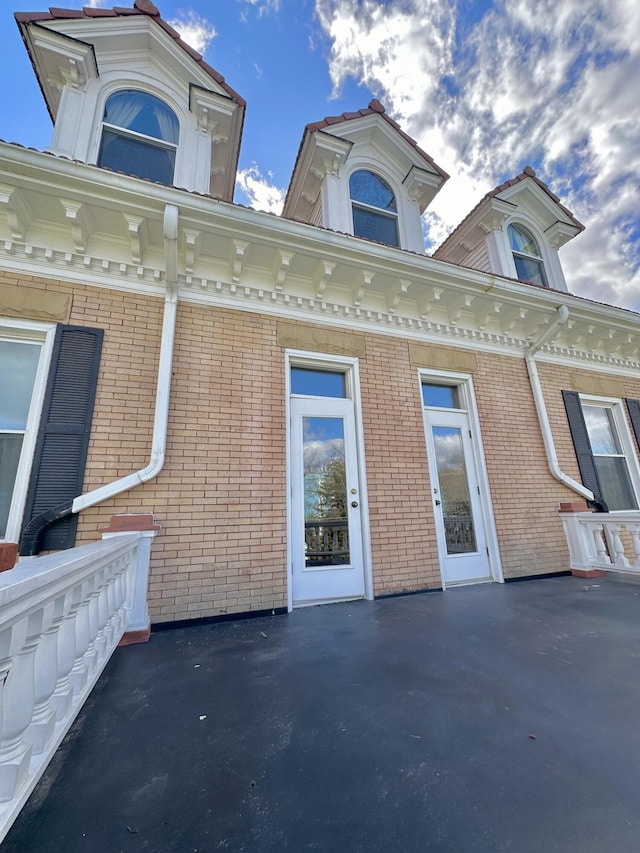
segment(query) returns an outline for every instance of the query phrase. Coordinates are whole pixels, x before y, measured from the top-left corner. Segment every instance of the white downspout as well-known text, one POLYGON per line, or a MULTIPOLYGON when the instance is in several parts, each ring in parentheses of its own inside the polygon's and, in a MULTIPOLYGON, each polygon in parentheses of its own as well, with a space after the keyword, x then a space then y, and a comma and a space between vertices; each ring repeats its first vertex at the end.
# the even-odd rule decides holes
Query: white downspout
POLYGON ((544 344, 548 342, 561 326, 567 322, 569 314, 567 305, 560 305, 557 310, 557 318, 525 352, 525 360, 527 368, 550 471, 555 478, 566 486, 586 499, 590 501, 594 500, 594 493, 567 475, 560 469, 537 370, 534 359, 536 354, 544 344))
POLYGON ((177 272, 178 208, 169 204, 165 206, 164 219, 164 241, 166 288, 157 383, 154 425, 150 460, 146 467, 110 483, 75 498, 72 507, 72 512, 77 513, 123 492, 134 488, 156 477, 163 467, 165 456, 171 376, 177 307, 177 272))

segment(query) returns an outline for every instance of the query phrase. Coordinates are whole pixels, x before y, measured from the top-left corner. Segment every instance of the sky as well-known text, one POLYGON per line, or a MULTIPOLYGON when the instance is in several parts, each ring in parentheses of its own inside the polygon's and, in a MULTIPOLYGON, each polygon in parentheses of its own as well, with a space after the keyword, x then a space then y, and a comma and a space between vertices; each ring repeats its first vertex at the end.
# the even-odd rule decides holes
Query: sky
MULTIPOLYGON (((155 0, 162 14, 248 102, 234 201, 279 214, 305 124, 367 106, 373 96, 451 177, 424 215, 425 249, 431 253, 486 193, 530 164, 587 229, 559 251, 570 292, 606 303, 640 310, 640 9, 639 0, 183 0, 155 0)), ((51 141, 52 127, 12 13, 47 9, 33 0, 3 0, 0 16, 0 73, 5 81, 0 98, 0 138, 43 150, 51 141)), ((93 6, 132 5, 133 0, 90 0, 93 6)), ((89 3, 59 0, 63 8, 78 8, 89 3)))

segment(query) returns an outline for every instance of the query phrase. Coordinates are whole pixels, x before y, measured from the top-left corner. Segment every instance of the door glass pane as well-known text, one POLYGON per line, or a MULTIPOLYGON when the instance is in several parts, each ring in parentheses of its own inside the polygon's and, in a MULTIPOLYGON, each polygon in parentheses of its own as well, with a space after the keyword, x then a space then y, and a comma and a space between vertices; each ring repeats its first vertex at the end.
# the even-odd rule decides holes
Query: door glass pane
POLYGON ((291 367, 291 393, 312 396, 319 396, 337 398, 346 398, 346 391, 345 374, 341 372, 317 370, 304 368, 291 367))
POLYGON ((457 427, 445 427, 433 426, 432 431, 434 444, 447 551, 448 554, 468 553, 477 551, 462 439, 461 429, 457 427))
POLYGON ((342 418, 322 417, 303 417, 303 460, 305 527, 305 567, 329 566, 350 563, 345 460, 344 423, 342 418))
POLYGON ((7 524, 15 480, 23 439, 23 434, 0 434, 0 539, 5 537, 7 524))
POLYGON ((422 386, 423 402, 425 406, 452 409, 456 409, 460 408, 458 386, 452 386, 424 383, 422 386))
POLYGON ((34 344, 11 341, 0 341, 0 430, 25 430, 41 348, 39 344, 34 344))

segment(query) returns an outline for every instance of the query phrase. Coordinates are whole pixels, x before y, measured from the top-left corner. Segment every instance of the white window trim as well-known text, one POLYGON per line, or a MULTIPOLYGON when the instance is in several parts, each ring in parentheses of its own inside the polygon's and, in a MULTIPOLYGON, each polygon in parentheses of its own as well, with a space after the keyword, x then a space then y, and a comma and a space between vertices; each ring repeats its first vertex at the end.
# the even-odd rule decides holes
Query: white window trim
POLYGON ((12 498, 5 537, 0 538, 0 542, 18 542, 25 504, 44 399, 55 333, 55 325, 35 322, 0 318, 0 339, 41 343, 41 349, 23 442, 12 498))
POLYGON ((459 402, 464 406, 451 410, 466 412, 468 419, 474 453, 475 472, 480 491, 481 505, 487 545, 489 553, 489 566, 494 582, 503 583, 504 579, 492 502, 490 491, 484 450, 472 376, 469 374, 419 368, 418 373, 418 390, 421 408, 435 409, 424 405, 422 393, 422 384, 457 385, 460 396, 459 402))
MULTIPOLYGON (((628 421, 623 400, 619 398, 612 398, 595 395, 584 394, 580 393, 579 398, 581 405, 595 406, 611 409, 621 445, 632 485, 638 506, 640 507, 640 466, 636 452, 635 445, 630 432, 628 421)), ((618 512, 627 512, 631 510, 613 510, 610 514, 618 512)))
POLYGON ((362 425, 359 371, 359 359, 352 357, 339 357, 306 351, 287 349, 285 353, 286 440, 287 542, 287 606, 289 613, 293 609, 291 568, 293 560, 291 548, 292 538, 291 522, 292 514, 291 500, 292 490, 291 455, 291 368, 296 367, 334 370, 345 372, 347 398, 353 401, 360 485, 361 526, 363 551, 365 599, 370 600, 374 599, 368 500, 364 446, 364 434, 362 425))

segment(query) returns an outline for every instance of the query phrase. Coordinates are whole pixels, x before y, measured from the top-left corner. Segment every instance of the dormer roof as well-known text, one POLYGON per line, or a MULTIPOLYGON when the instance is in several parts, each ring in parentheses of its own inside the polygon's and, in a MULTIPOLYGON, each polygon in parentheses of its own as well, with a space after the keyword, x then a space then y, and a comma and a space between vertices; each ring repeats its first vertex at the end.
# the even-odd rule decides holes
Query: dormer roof
POLYGON ((225 145, 212 145, 211 174, 211 193, 217 197, 232 200, 246 103, 243 98, 229 86, 224 77, 212 67, 163 19, 157 7, 149 0, 135 0, 133 7, 67 9, 51 7, 48 12, 17 12, 15 16, 52 120, 56 123, 64 86, 83 91, 89 81, 99 79, 105 68, 112 68, 125 56, 130 65, 149 59, 154 64, 153 71, 159 75, 165 74, 178 82, 183 92, 186 106, 196 117, 199 127, 208 131, 215 127, 216 138, 224 139, 225 145))
POLYGON ((422 213, 449 176, 397 123, 386 114, 384 106, 374 98, 366 108, 333 116, 306 125, 297 155, 283 210, 283 216, 309 222, 324 177, 328 174, 335 174, 348 157, 354 145, 365 139, 377 146, 390 161, 397 163, 404 175, 404 182, 408 189, 418 200, 422 213))
POLYGON ((537 175, 531 166, 526 166, 520 174, 489 191, 436 250, 432 255, 436 258, 460 263, 483 240, 488 232, 500 227, 520 209, 533 217, 554 248, 558 248, 584 230, 584 226, 537 175))

